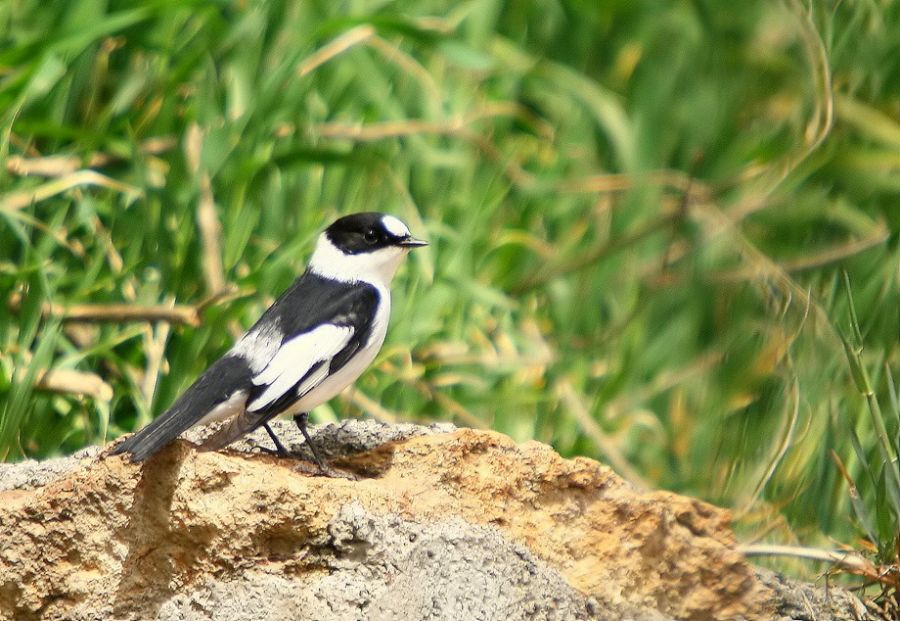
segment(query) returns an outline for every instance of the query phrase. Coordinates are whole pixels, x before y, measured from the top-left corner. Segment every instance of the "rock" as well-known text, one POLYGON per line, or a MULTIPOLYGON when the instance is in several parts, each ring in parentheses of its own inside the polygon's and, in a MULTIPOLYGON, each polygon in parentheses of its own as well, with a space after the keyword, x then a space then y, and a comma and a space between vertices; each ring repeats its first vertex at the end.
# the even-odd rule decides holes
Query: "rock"
MULTIPOLYGON (((264 433, 219 453, 203 453, 181 440, 141 465, 87 450, 69 458, 0 466, 0 619, 320 620, 477 619, 726 620, 855 619, 857 601, 840 589, 818 590, 751 567, 737 551, 726 510, 668 492, 642 492, 630 486, 605 466, 583 457, 567 461, 537 441, 518 445, 501 434, 442 426, 425 427, 349 421, 316 429, 316 440, 335 467, 353 474, 348 479, 314 476, 308 462, 258 453, 253 443, 268 444, 264 433)), ((291 446, 302 443, 292 425, 275 423, 276 433, 291 446)))

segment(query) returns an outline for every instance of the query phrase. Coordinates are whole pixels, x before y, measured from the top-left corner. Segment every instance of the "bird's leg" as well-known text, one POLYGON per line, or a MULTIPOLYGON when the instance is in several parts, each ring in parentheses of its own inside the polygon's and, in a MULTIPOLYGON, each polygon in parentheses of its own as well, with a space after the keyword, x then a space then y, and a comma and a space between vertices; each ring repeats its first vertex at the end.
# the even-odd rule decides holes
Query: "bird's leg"
POLYGON ((308 412, 302 412, 294 415, 293 419, 304 437, 308 447, 312 453, 315 461, 322 472, 327 472, 329 471, 311 439, 307 430, 308 412))
POLYGON ((275 446, 275 454, 281 457, 285 457, 290 454, 288 450, 283 445, 267 423, 263 423, 262 425, 270 437, 273 442, 275 446))

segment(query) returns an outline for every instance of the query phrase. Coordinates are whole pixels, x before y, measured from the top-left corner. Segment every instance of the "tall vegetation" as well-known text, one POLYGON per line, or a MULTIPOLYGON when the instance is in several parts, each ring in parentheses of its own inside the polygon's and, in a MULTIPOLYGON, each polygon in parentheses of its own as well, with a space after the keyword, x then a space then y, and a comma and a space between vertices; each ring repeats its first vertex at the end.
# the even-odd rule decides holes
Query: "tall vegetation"
POLYGON ((133 430, 164 409, 298 275, 320 227, 339 214, 370 209, 397 213, 433 245, 413 257, 398 279, 393 326, 385 350, 353 391, 313 415, 320 422, 364 414, 385 420, 448 420, 551 443, 564 454, 595 456, 638 484, 668 488, 732 507, 745 538, 804 544, 871 539, 886 561, 896 552, 898 420, 896 376, 900 363, 900 174, 900 4, 883 1, 728 3, 709 1, 413 1, 379 2, 13 0, 0 7, 0 459, 53 456, 133 430))

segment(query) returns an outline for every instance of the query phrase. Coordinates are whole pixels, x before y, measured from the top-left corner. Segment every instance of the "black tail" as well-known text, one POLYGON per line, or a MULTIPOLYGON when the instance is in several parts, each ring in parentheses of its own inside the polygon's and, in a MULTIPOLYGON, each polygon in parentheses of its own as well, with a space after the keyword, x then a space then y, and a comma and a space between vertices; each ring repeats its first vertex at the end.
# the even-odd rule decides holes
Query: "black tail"
POLYGON ((193 425, 196 421, 189 417, 178 415, 173 407, 134 435, 119 444, 113 449, 112 454, 130 453, 130 461, 135 462, 143 461, 163 448, 193 425))
POLYGON ((212 365, 200 378, 184 392, 168 410, 134 435, 116 446, 111 454, 130 453, 130 461, 141 462, 153 455, 199 421, 218 405, 226 401, 236 392, 247 389, 252 386, 250 369, 242 358, 225 356, 212 365))

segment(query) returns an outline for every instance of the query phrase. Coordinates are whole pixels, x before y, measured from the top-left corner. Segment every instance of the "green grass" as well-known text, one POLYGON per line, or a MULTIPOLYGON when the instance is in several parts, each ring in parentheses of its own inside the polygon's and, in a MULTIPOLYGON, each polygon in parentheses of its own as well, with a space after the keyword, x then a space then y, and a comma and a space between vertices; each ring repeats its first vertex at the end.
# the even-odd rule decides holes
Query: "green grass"
POLYGON ((900 87, 900 5, 887 2, 740 3, 694 2, 315 2, 132 2, 15 0, 0 7, 0 459, 63 454, 135 429, 167 406, 301 272, 316 233, 336 215, 363 210, 392 211, 433 242, 398 275, 392 330, 374 371, 365 374, 352 396, 316 411, 317 421, 367 415, 415 421, 448 420, 551 443, 562 453, 603 459, 634 481, 693 495, 734 508, 742 538, 819 545, 873 535, 887 560, 897 520, 889 473, 895 471, 900 427, 892 381, 900 367, 900 87), (106 322, 88 325, 40 318, 42 304, 173 305, 203 305, 198 325, 106 322), (49 368, 94 373, 114 388, 112 400, 32 389, 39 370, 49 368), (222 231, 205 239, 198 224, 211 204, 222 231), (22 174, 48 155, 74 158, 41 174, 22 174), (860 489, 853 502, 832 450, 860 489), (851 331, 850 286, 859 330, 851 331), (213 299, 223 278, 230 295, 213 299))

